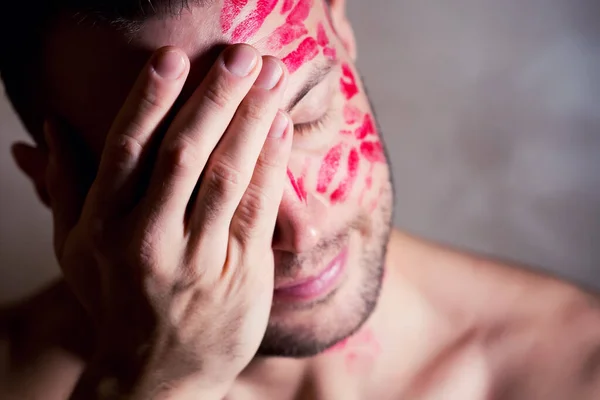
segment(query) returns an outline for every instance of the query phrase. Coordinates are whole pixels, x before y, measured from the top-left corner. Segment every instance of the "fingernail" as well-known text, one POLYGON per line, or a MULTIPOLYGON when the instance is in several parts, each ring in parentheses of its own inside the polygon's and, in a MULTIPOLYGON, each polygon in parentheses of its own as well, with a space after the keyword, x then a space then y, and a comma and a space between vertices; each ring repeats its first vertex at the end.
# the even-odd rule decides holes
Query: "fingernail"
POLYGON ((181 76, 185 67, 185 62, 184 58, 180 52, 175 50, 168 50, 155 56, 152 65, 158 75, 165 79, 174 80, 181 76))
POLYGON ((280 64, 274 58, 268 57, 264 57, 263 63, 261 71, 256 81, 255 82, 255 86, 268 90, 269 90, 276 86, 280 80, 283 73, 283 70, 280 64))
POLYGON ((240 45, 227 49, 224 55, 224 62, 227 69, 232 73, 240 77, 248 76, 255 66, 257 62, 258 58, 257 52, 252 47, 245 45, 240 45))
POLYGON ((281 111, 278 111, 276 116, 272 124, 268 135, 272 138, 279 138, 283 137, 288 127, 289 123, 289 119, 285 113, 281 111))

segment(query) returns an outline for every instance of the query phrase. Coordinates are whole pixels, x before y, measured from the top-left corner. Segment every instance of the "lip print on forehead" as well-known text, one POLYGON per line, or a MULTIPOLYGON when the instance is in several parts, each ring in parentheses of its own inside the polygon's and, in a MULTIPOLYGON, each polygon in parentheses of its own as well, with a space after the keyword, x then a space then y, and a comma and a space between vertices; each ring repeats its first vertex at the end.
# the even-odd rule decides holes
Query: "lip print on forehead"
MULTIPOLYGON (((234 22, 238 19, 248 5, 248 0, 225 0, 221 12, 220 20, 222 33, 228 34, 233 42, 244 42, 257 33, 264 23, 267 17, 273 13, 278 2, 277 0, 257 0, 255 8, 248 13, 246 17, 235 26, 234 22)), ((285 22, 268 35, 267 46, 271 52, 278 52, 286 46, 308 35, 309 31, 304 24, 311 12, 314 0, 283 0, 280 15, 287 15, 285 22)), ((337 57, 337 53, 334 47, 329 46, 329 40, 323 23, 318 23, 316 37, 309 36, 302 41, 295 50, 282 58, 290 73, 294 72, 307 62, 313 59, 318 55, 319 47, 323 49, 323 56, 334 61, 337 57)))
POLYGON ((225 33, 230 30, 234 20, 239 16, 242 10, 248 2, 248 0, 225 0, 221 11, 220 20, 222 32, 225 33))
POLYGON ((288 12, 293 7, 294 1, 295 0, 284 0, 283 3, 282 7, 281 14, 284 14, 288 12))
POLYGON ((316 41, 312 37, 308 37, 299 45, 297 49, 293 51, 285 57, 282 60, 288 69, 290 73, 294 72, 307 62, 315 58, 318 54, 318 46, 316 41))
POLYGON ((257 33, 260 28, 268 16, 273 12, 278 0, 258 0, 256 7, 245 20, 241 21, 234 30, 231 37, 235 41, 240 42, 244 42, 257 33))
POLYGON ((299 0, 298 4, 291 11, 287 17, 285 22, 274 31, 268 42, 268 46, 271 51, 278 51, 285 46, 302 37, 308 34, 308 30, 304 24, 304 22, 309 16, 312 4, 312 0, 299 0))

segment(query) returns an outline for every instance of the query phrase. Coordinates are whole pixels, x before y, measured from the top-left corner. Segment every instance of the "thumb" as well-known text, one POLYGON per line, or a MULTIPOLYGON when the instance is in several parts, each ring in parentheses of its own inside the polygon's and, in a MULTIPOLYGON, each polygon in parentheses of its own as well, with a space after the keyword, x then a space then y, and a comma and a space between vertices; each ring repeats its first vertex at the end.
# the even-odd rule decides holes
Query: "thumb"
POLYGON ((81 178, 81 167, 77 163, 68 141, 68 136, 65 131, 60 128, 56 122, 47 120, 44 125, 44 134, 48 150, 48 164, 45 178, 47 191, 53 213, 54 231, 54 244, 58 257, 62 252, 62 248, 68 234, 78 221, 84 199, 82 190, 85 185, 81 178))

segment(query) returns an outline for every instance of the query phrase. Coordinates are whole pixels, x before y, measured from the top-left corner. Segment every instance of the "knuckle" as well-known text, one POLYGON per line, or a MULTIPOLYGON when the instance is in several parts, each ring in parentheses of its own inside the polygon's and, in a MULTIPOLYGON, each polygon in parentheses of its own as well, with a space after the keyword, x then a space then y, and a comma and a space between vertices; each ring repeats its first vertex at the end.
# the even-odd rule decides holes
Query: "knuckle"
POLYGON ((229 89, 224 79, 217 78, 207 86, 203 94, 204 98, 212 107, 214 109, 218 110, 226 108, 228 104, 231 97, 231 89, 229 89))
POLYGON ((252 232, 258 233, 256 229, 260 225, 260 221, 267 212, 272 199, 263 191, 251 183, 236 211, 236 216, 240 233, 246 235, 244 236, 252 235, 252 232))
POLYGON ((272 170, 284 170, 287 166, 287 161, 285 157, 283 157, 282 152, 278 152, 277 154, 267 153, 263 149, 263 151, 257 161, 255 169, 255 172, 259 174, 266 174, 272 170))
POLYGON ((185 136, 180 135, 180 138, 171 144, 163 146, 161 149, 161 157, 163 161, 163 164, 169 173, 176 175, 186 175, 196 170, 200 157, 197 150, 192 146, 187 143, 189 139, 185 139, 185 136))
POLYGON ((105 220, 97 212, 90 220, 87 226, 87 234, 90 243, 93 249, 100 252, 107 246, 107 237, 109 236, 107 232, 107 228, 105 220))
POLYGON ((259 220, 262 215, 266 212, 267 206, 270 202, 270 198, 262 191, 257 188, 252 188, 246 191, 244 197, 244 201, 240 205, 240 214, 244 216, 251 221, 255 221, 259 220))
POLYGON ((252 99, 248 98, 242 102, 239 109, 240 117, 244 120, 250 123, 255 123, 263 120, 265 116, 267 108, 267 103, 263 102, 258 99, 252 99))
POLYGON ((155 82, 151 79, 147 84, 142 86, 137 89, 134 96, 137 100, 137 106, 142 114, 149 114, 157 110, 165 108, 166 104, 165 97, 160 95, 158 88, 155 82))
POLYGON ((242 185, 245 181, 245 174, 229 163, 222 159, 221 160, 212 162, 209 167, 207 173, 208 180, 221 187, 226 188, 234 188, 242 185))
POLYGON ((111 161, 118 167, 127 164, 132 160, 138 159, 143 150, 143 144, 135 137, 129 134, 121 134, 116 138, 108 142, 106 151, 110 154, 111 161))
POLYGON ((203 179, 203 184, 206 185, 207 195, 214 202, 219 202, 219 200, 227 199, 232 196, 241 179, 239 173, 234 170, 227 167, 220 163, 218 163, 209 167, 203 179))

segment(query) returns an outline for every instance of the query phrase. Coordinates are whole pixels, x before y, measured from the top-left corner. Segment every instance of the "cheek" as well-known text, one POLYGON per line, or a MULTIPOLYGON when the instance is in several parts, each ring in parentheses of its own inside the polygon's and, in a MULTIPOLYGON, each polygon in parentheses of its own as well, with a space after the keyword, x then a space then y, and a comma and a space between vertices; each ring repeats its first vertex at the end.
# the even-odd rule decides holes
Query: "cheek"
POLYGON ((371 211, 376 207, 382 188, 374 184, 374 175, 378 170, 378 166, 385 167, 386 161, 382 144, 379 138, 374 120, 368 109, 364 96, 359 96, 360 90, 353 71, 350 65, 343 64, 339 84, 340 98, 343 98, 342 126, 339 132, 339 140, 325 154, 315 167, 317 170, 314 191, 325 197, 333 205, 347 202, 353 200, 366 207, 371 211))

